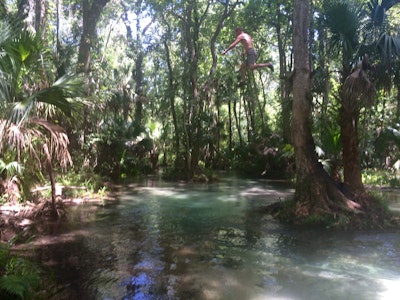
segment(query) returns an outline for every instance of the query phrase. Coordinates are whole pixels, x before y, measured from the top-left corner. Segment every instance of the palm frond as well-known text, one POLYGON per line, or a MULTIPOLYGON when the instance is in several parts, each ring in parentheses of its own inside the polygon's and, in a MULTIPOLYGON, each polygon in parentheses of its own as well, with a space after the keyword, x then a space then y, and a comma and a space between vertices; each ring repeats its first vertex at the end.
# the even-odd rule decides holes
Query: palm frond
POLYGON ((9 122, 12 123, 16 124, 18 127, 22 123, 27 119, 28 119, 31 114, 32 109, 34 109, 34 105, 35 103, 29 98, 28 98, 23 101, 17 102, 13 104, 12 112, 11 113, 9 118, 9 122))
POLYGON ((74 102, 70 101, 70 98, 78 97, 83 95, 83 81, 81 76, 75 75, 65 75, 57 80, 52 86, 43 89, 32 95, 32 98, 39 102, 41 102, 53 105, 62 110, 67 116, 71 116, 71 112, 74 110, 79 110, 80 106, 79 106, 78 102, 74 102))
POLYGON ((36 61, 36 59, 41 52, 42 44, 39 35, 27 29, 25 29, 20 31, 19 35, 13 40, 15 49, 17 52, 19 61, 25 65, 36 61))
POLYGON ((0 173, 6 171, 7 175, 7 177, 12 177, 16 175, 21 175, 23 171, 23 166, 19 163, 15 161, 8 163, 7 163, 1 159, 0 160, 0 173))
POLYGON ((390 144, 394 144, 398 147, 400 148, 400 128, 399 124, 395 124, 397 125, 393 127, 391 126, 386 127, 385 129, 380 132, 375 142, 375 150, 379 153, 384 153, 384 151, 388 148, 390 144))
POLYGON ((368 6, 371 12, 371 19, 373 23, 377 26, 381 26, 385 21, 386 17, 386 11, 387 11, 395 5, 399 3, 400 3, 400 0, 384 0, 380 1, 376 0, 371 0, 368 4, 368 6))
POLYGON ((382 33, 378 40, 376 44, 376 47, 381 55, 382 58, 385 65, 389 66, 393 63, 394 56, 400 56, 400 37, 398 36, 394 36, 384 33, 382 33))
POLYGON ((45 142, 48 144, 48 148, 51 156, 58 161, 61 167, 65 168, 69 165, 73 165, 72 160, 68 149, 69 141, 68 136, 63 128, 46 120, 38 118, 34 118, 30 121, 34 124, 46 130, 46 131, 50 136, 49 140, 45 138, 45 142))
POLYGON ((79 76, 65 76, 56 81, 52 86, 42 89, 39 91, 21 101, 14 103, 10 118, 10 122, 17 124, 24 122, 28 118, 33 115, 32 111, 36 106, 37 102, 47 103, 56 107, 62 111, 66 115, 70 117, 72 111, 79 111, 83 107, 81 103, 71 100, 72 97, 77 97, 82 95, 83 87, 82 78, 79 76))
POLYGON ((360 7, 358 7, 347 1, 342 1, 338 0, 336 1, 325 1, 324 6, 324 23, 330 30, 332 34, 331 43, 334 48, 341 48, 345 53, 352 54, 357 48, 359 44, 359 29, 361 25, 361 15, 362 11, 360 7))
POLYGON ((369 105, 372 103, 375 93, 375 89, 374 84, 369 80, 367 71, 369 66, 368 57, 364 57, 363 61, 359 62, 358 66, 346 79, 343 86, 343 98, 344 96, 343 107, 349 112, 353 112, 359 109, 361 104, 365 105, 369 105))
POLYGON ((10 99, 11 99, 9 85, 7 84, 9 75, 6 73, 0 70, 0 108, 3 112, 5 108, 7 103, 7 102, 11 102, 10 99))
MULTIPOLYGON (((17 275, 7 275, 9 276, 4 276, 0 277, 0 291, 3 291, 8 294, 8 297, 15 296, 19 298, 17 299, 24 299, 25 294, 29 288, 29 286, 26 282, 25 278, 17 275)), ((4 293, 2 293, 5 297, 4 293)))

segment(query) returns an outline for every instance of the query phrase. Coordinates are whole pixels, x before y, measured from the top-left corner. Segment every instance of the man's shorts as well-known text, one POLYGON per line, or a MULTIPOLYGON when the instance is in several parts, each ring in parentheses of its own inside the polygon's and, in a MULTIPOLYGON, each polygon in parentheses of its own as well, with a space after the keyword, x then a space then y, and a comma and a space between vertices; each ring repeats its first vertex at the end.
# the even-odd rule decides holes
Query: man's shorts
POLYGON ((250 48, 247 53, 247 63, 248 65, 252 65, 256 63, 257 54, 255 50, 253 49, 255 48, 250 48))

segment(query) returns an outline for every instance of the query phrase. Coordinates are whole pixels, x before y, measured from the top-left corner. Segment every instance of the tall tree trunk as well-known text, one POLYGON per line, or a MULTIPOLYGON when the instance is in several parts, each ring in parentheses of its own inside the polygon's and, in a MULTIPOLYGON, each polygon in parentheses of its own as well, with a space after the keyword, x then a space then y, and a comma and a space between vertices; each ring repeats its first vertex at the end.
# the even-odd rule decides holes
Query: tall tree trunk
POLYGON ((174 79, 173 70, 169 47, 167 42, 165 38, 164 41, 164 46, 166 53, 166 58, 168 70, 168 85, 167 96, 169 100, 173 122, 174 128, 174 150, 177 156, 178 154, 179 156, 180 146, 180 131, 178 125, 177 112, 176 114, 175 104, 176 84, 174 83, 174 79))
POLYGON ((285 47, 286 43, 286 38, 284 35, 281 24, 282 22, 281 6, 278 3, 276 6, 277 20, 275 24, 275 28, 277 35, 279 58, 279 81, 280 85, 281 113, 281 121, 282 133, 283 137, 286 142, 291 142, 291 109, 292 101, 290 96, 292 89, 292 78, 290 70, 288 69, 286 51, 285 47))
POLYGON ((358 122, 358 109, 355 109, 355 111, 347 111, 343 106, 340 112, 341 140, 342 141, 344 181, 345 186, 351 191, 355 193, 362 193, 366 191, 362 182, 360 157, 358 132, 357 128, 358 122))
POLYGON ((34 4, 30 2, 33 0, 21 0, 17 2, 18 4, 17 11, 16 15, 18 20, 25 20, 27 17, 30 10, 30 7, 34 4))
MULTIPOLYGON (((201 119, 204 107, 204 103, 200 95, 200 91, 198 79, 200 52, 200 29, 203 19, 199 17, 198 5, 198 1, 191 1, 184 4, 184 13, 182 17, 182 27, 183 45, 182 53, 184 53, 183 61, 184 67, 183 87, 186 98, 185 102, 186 108, 187 120, 182 126, 187 129, 184 131, 187 135, 185 139, 187 143, 185 146, 186 152, 186 175, 189 179, 193 177, 198 166, 203 132, 201 119)), ((207 14, 208 7, 204 13, 203 11, 203 16, 207 14)))
POLYGON ((82 0, 82 33, 79 46, 78 57, 78 65, 77 69, 78 73, 84 73, 86 77, 87 87, 87 92, 89 96, 91 94, 89 86, 89 78, 91 58, 91 48, 96 38, 96 33, 97 23, 100 17, 101 12, 109 0, 82 0))
POLYGON ((143 72, 144 64, 144 59, 146 54, 142 40, 142 38, 146 33, 152 23, 153 22, 148 23, 143 29, 142 24, 140 16, 143 10, 143 1, 137 1, 134 6, 135 12, 137 17, 136 20, 136 39, 134 43, 133 40, 130 44, 133 49, 131 49, 135 54, 135 81, 136 85, 135 92, 135 121, 141 124, 143 115, 143 101, 145 97, 144 88, 144 70, 143 72))
MULTIPOLYGON (((85 75, 86 87, 86 95, 91 96, 90 77, 91 51, 92 46, 96 39, 96 33, 97 23, 100 17, 101 12, 109 0, 82 0, 82 32, 78 52, 77 73, 82 73, 85 75)), ((90 127, 88 121, 88 108, 85 107, 83 112, 84 118, 84 122, 83 143, 86 143, 86 138, 90 132, 90 127)))
POLYGON ((35 20, 34 24, 35 30, 37 33, 41 32, 41 36, 43 39, 46 35, 46 0, 35 0, 35 20))
POLYGON ((311 101, 310 84, 310 75, 307 37, 308 19, 309 1, 295 0, 294 23, 294 70, 293 95, 293 102, 292 137, 295 151, 296 173, 296 199, 301 202, 309 202, 309 199, 316 200, 313 195, 313 185, 314 169, 318 162, 314 147, 314 142, 311 133, 310 105, 311 101))
POLYGON ((369 97, 373 97, 375 89, 366 75, 368 63, 368 58, 364 57, 362 62, 343 82, 341 93, 340 125, 341 129, 341 137, 343 156, 344 184, 351 192, 358 194, 365 194, 365 189, 362 181, 361 170, 361 158, 359 140, 358 125, 361 107, 362 99, 369 97))
POLYGON ((241 114, 241 102, 239 97, 238 101, 234 101, 233 104, 233 110, 235 121, 236 128, 239 139, 240 144, 240 148, 244 146, 242 130, 241 129, 241 123, 239 115, 241 114), (238 114, 237 107, 237 103, 238 102, 239 108, 239 112, 238 114))
POLYGON ((296 217, 301 218, 306 218, 310 215, 316 215, 321 216, 325 214, 333 215, 339 210, 352 209, 358 205, 349 200, 342 194, 333 181, 324 170, 319 162, 315 150, 315 146, 311 131, 311 98, 309 52, 308 47, 308 32, 309 0, 295 0, 294 21, 294 71, 293 94, 293 111, 292 134, 295 151, 296 173, 295 196, 296 205, 295 212, 296 217))

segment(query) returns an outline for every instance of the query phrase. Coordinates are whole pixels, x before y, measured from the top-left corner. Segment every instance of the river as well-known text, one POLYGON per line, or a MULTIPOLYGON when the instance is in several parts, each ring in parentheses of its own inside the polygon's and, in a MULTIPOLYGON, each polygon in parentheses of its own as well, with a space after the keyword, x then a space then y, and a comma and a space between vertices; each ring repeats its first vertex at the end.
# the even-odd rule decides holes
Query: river
MULTIPOLYGON (((94 211, 90 205, 80 205, 71 210, 68 222, 57 226, 49 233, 32 242, 39 258, 49 266, 61 287, 53 299, 89 299, 183 299, 219 299, 236 300, 285 299, 296 300, 329 299, 364 300, 399 299, 400 289, 400 231, 368 231, 342 232, 325 230, 297 229, 280 224, 270 216, 259 213, 259 208, 271 203, 285 199, 293 194, 292 188, 286 183, 275 181, 243 179, 230 177, 213 184, 196 184, 170 183, 155 179, 147 179, 135 184, 125 185, 114 204, 101 206, 94 211)), ((395 209, 399 207, 400 195, 391 194, 391 203, 395 209)))

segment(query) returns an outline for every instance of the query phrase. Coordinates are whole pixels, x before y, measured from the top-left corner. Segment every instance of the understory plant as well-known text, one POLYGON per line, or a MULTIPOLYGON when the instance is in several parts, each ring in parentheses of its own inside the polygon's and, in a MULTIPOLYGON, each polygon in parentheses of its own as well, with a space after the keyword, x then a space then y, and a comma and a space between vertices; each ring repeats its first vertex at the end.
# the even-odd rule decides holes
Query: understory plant
POLYGON ((41 272, 38 266, 32 262, 24 258, 18 257, 11 255, 8 246, 0 243, 0 299, 7 299, 11 300, 16 299, 35 299, 35 294, 42 288, 41 272))

